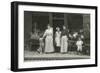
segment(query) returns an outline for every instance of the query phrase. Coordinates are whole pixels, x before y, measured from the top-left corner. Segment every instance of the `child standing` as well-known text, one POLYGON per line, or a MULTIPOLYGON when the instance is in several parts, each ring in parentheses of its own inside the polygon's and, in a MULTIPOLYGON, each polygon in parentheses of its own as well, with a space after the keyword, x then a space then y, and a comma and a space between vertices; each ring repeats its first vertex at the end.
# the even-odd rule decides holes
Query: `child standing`
POLYGON ((55 33, 55 38, 56 48, 56 52, 60 52, 61 40, 61 32, 59 27, 56 28, 57 31, 55 33))
POLYGON ((82 50, 82 46, 83 42, 80 37, 79 39, 78 37, 77 43, 76 41, 77 49, 77 53, 80 54, 81 54, 82 50))
POLYGON ((39 47, 37 51, 41 54, 43 53, 44 46, 44 42, 42 37, 41 36, 43 36, 43 35, 42 31, 39 36, 41 37, 39 39, 39 47))

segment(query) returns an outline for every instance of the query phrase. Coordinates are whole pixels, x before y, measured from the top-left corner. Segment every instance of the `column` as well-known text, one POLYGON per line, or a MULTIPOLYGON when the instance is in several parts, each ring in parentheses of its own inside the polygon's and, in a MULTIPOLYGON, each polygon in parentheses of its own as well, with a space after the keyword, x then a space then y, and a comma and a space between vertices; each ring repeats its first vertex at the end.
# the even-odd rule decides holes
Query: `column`
POLYGON ((52 13, 49 13, 49 23, 52 27, 53 25, 53 18, 52 13))
POLYGON ((83 26, 84 34, 85 38, 90 38, 90 15, 88 14, 84 14, 83 17, 83 26))
POLYGON ((64 24, 68 30, 68 21, 67 16, 69 15, 65 14, 64 15, 64 24))

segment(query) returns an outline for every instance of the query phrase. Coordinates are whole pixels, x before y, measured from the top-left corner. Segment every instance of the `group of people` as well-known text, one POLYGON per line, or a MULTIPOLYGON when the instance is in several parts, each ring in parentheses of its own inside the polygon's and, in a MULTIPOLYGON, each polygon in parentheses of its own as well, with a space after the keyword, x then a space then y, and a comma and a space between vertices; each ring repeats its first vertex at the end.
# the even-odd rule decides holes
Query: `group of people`
MULTIPOLYGON (((67 31, 66 25, 65 27, 64 25, 62 30, 60 30, 60 27, 56 27, 56 30, 54 34, 53 29, 53 28, 48 24, 47 28, 44 33, 42 37, 40 37, 39 41, 40 45, 39 43, 40 46, 38 50, 39 51, 42 53, 42 49, 44 49, 44 53, 51 53, 55 52, 55 48, 57 51, 58 49, 60 53, 67 53, 68 51, 68 39, 69 35, 70 37, 72 36, 68 34, 68 29, 67 31), (55 46, 54 44, 55 41, 55 46), (44 40, 46 41, 43 41, 44 40)), ((79 39, 76 41, 77 50, 78 52, 82 51, 82 47, 83 41, 82 42, 81 38, 77 38, 79 39)), ((74 36, 78 35, 76 34, 72 35, 74 36)))

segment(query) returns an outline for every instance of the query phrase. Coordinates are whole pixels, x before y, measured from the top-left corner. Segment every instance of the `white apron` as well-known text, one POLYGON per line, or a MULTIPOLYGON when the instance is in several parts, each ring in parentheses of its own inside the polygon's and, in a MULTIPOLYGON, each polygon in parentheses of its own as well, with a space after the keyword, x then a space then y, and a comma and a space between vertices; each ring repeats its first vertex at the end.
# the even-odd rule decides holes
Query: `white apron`
POLYGON ((64 53, 62 52, 67 52, 68 50, 68 39, 66 35, 64 36, 62 36, 61 39, 61 52, 64 53))

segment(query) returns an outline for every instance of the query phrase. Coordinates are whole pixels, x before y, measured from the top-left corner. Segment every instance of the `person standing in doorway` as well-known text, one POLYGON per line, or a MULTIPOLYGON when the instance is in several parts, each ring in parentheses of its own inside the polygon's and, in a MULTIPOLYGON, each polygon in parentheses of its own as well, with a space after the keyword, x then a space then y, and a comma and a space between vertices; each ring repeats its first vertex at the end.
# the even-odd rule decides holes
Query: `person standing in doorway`
POLYGON ((61 35, 61 53, 66 53, 68 50, 68 32, 65 25, 64 27, 63 25, 63 29, 61 35))

